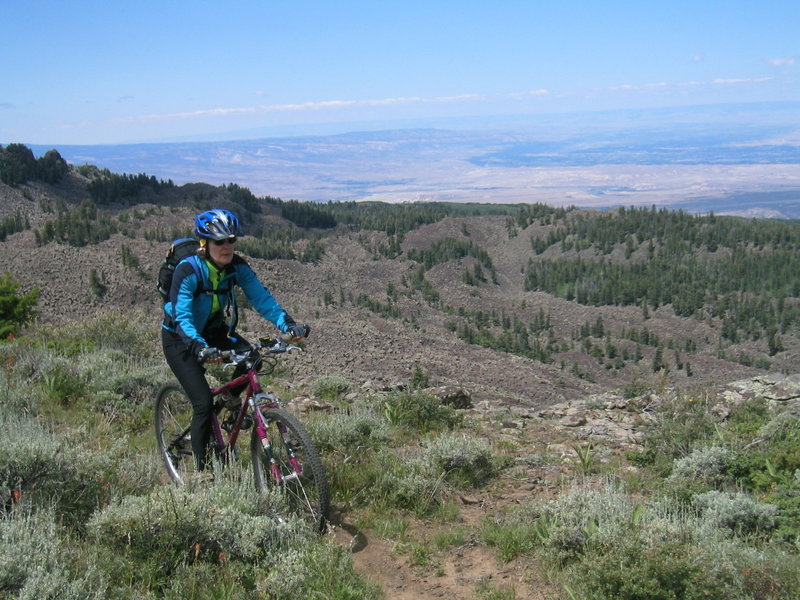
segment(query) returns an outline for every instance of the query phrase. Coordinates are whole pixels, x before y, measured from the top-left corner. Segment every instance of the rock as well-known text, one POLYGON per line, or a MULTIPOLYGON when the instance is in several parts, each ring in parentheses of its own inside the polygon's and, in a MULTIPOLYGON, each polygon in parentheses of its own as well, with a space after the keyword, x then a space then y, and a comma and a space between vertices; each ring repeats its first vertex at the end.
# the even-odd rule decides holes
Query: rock
POLYGON ((491 402, 487 400, 483 400, 474 405, 474 409, 478 411, 482 411, 487 412, 492 410, 493 406, 491 402))
POLYGON ((587 422, 586 416, 583 414, 570 414, 563 417, 559 420, 559 424, 565 427, 579 427, 585 425, 587 422))
POLYGON ((608 410, 615 410, 613 409, 625 410, 629 407, 629 400, 619 396, 615 396, 604 402, 604 408, 608 410))
POLYGON ((472 408, 472 401, 470 392, 463 388, 458 386, 441 386, 443 387, 429 388, 423 390, 427 393, 432 395, 440 400, 443 404, 452 406, 457 409, 465 409, 472 408))
POLYGON ((800 397, 800 385, 796 383, 786 380, 777 383, 768 390, 765 395, 766 398, 774 401, 783 402, 800 397))
POLYGON ((730 406, 727 403, 721 402, 715 405, 711 408, 711 412, 715 415, 722 420, 726 420, 729 418, 732 411, 730 406))
POLYGON ((333 409, 332 405, 318 399, 303 396, 292 399, 287 403, 289 407, 300 412, 329 411, 333 409))

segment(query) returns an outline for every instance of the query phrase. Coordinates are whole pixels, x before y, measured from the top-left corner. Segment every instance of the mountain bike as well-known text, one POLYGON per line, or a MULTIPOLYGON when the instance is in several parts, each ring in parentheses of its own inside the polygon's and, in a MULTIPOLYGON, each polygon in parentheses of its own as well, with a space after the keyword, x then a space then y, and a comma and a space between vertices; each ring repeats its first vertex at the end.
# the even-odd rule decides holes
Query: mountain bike
MULTIPOLYGON (((278 363, 276 355, 303 350, 284 339, 262 338, 245 351, 227 350, 220 353, 225 368, 242 368, 245 372, 222 386, 211 389, 214 399, 211 442, 214 455, 224 465, 238 457, 237 440, 242 432, 251 429, 250 450, 255 486, 261 493, 269 486, 276 486, 283 492, 292 513, 312 523, 319 533, 324 530, 329 517, 329 489, 322 461, 308 433, 296 417, 282 408, 277 396, 263 391, 258 378, 259 373, 270 374, 278 363), (231 391, 244 389, 238 396, 231 391)), ((195 460, 191 445, 190 423, 193 411, 191 403, 183 388, 177 384, 167 384, 159 390, 155 405, 155 431, 158 448, 170 477, 177 485, 184 485, 196 473, 195 460)))

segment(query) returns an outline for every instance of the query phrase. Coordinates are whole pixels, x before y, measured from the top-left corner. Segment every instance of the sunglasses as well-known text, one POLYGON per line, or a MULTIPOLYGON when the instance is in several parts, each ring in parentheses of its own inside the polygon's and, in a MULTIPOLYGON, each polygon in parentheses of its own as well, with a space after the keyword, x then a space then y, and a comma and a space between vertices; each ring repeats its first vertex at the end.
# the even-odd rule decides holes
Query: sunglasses
POLYGON ((212 240, 213 244, 219 246, 221 246, 227 243, 228 244, 232 245, 236 243, 237 239, 236 237, 231 237, 233 238, 229 238, 221 240, 212 240))

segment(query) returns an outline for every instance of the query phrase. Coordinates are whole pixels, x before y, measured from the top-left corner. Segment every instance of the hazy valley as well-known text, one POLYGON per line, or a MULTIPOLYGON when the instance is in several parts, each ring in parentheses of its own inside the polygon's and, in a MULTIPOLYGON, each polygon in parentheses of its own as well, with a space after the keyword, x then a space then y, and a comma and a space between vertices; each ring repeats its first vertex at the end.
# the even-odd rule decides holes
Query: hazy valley
MULTIPOLYGON (((118 173, 144 173, 179 183, 202 182, 217 185, 237 183, 260 195, 319 202, 342 200, 481 202, 501 203, 544 202, 551 205, 599 208, 653 204, 699 213, 714 212, 785 218, 800 218, 800 106, 796 103, 767 103, 519 117, 486 117, 404 125, 403 129, 308 135, 276 135, 266 131, 236 132, 228 141, 200 141, 102 146, 66 146, 58 149, 72 164, 91 163, 118 173)), ((34 147, 38 155, 50 148, 34 147)))

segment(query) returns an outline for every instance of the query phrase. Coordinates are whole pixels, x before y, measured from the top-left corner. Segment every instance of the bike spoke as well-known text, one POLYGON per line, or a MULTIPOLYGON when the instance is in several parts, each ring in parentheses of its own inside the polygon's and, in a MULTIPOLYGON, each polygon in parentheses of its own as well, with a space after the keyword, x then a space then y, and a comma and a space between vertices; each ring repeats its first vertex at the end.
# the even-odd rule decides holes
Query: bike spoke
POLYGON ((188 474, 194 470, 195 464, 189 432, 192 413, 192 408, 188 398, 180 387, 173 385, 163 387, 157 398, 155 416, 156 437, 159 449, 169 475, 176 483, 181 484, 186 483, 188 474))
POLYGON ((274 463, 270 461, 260 440, 254 430, 251 446, 255 479, 258 489, 262 490, 271 485, 283 491, 290 513, 309 521, 319 531, 323 530, 327 521, 329 512, 328 487, 321 461, 312 441, 300 423, 291 414, 279 409, 271 409, 263 412, 268 424, 268 435, 271 442, 271 452, 274 463), (286 430, 286 441, 278 428, 286 430))

